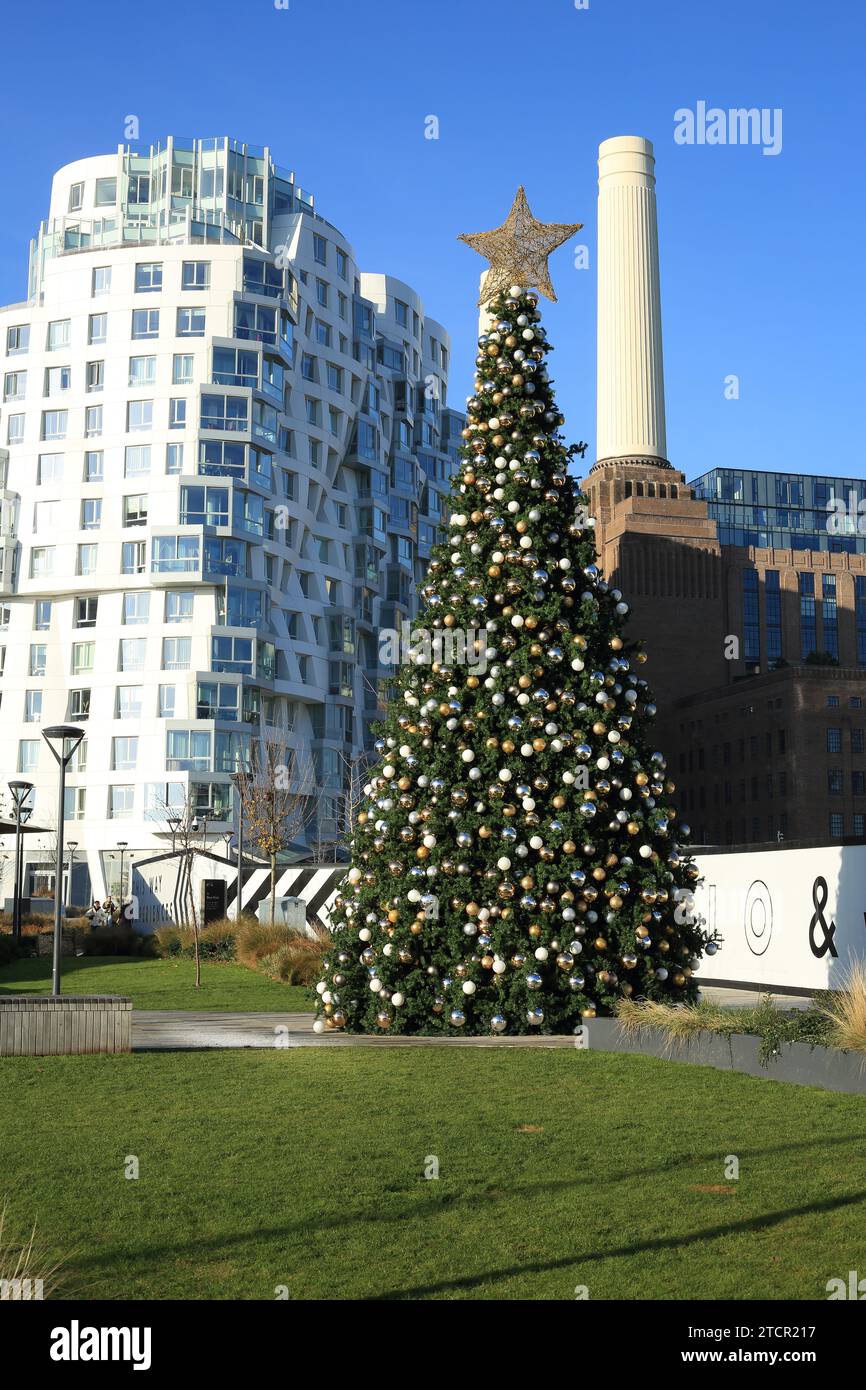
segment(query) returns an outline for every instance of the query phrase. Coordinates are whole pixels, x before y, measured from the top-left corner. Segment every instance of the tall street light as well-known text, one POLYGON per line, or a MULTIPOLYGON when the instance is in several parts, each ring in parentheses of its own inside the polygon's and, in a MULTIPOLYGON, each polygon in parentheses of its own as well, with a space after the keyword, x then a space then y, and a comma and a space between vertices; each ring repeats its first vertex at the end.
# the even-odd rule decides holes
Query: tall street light
POLYGON ((169 827, 172 839, 172 855, 175 851, 176 835, 181 823, 181 816, 174 814, 166 816, 166 820, 169 827))
POLYGON ((118 904, 122 907, 124 895, 124 854, 129 842, 117 842, 117 847, 120 852, 119 896, 120 903, 118 904))
POLYGON ((43 736, 59 766, 59 780, 55 874, 54 927, 52 980, 52 995, 57 998, 61 992, 62 892, 66 769, 85 736, 85 729, 70 725, 58 725, 43 729, 43 736))
POLYGON ((67 845, 69 852, 69 863, 67 889, 67 906, 70 907, 73 901, 72 894, 72 887, 74 860, 74 855, 79 842, 73 841, 68 841, 67 845))
POLYGON ((20 902, 21 892, 20 873, 21 851, 21 830, 23 803, 33 789, 33 784, 25 780, 16 779, 9 782, 9 786, 15 811, 16 837, 15 846, 12 931, 13 941, 20 941, 21 933, 21 917, 20 902))

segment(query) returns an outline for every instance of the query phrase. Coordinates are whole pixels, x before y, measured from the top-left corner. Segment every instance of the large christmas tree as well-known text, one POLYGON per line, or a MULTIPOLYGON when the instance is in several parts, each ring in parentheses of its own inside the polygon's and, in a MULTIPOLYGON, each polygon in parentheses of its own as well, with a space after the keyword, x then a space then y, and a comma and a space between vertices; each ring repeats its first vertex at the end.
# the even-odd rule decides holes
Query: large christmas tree
POLYGON ((592 522, 576 489, 546 362, 550 347, 531 285, 553 297, 545 257, 577 227, 535 222, 520 191, 504 227, 464 239, 492 260, 482 293, 491 327, 479 337, 474 396, 469 400, 462 468, 453 480, 448 540, 433 552, 407 657, 399 669, 351 844, 352 863, 333 910, 334 944, 317 987, 317 1029, 425 1034, 570 1032, 585 1018, 612 1011, 620 996, 687 1001, 697 994, 691 971, 709 941, 690 909, 695 869, 678 843, 687 833, 670 801, 675 787, 649 733, 656 707, 639 671, 645 654, 623 634, 629 605, 597 568, 592 522))

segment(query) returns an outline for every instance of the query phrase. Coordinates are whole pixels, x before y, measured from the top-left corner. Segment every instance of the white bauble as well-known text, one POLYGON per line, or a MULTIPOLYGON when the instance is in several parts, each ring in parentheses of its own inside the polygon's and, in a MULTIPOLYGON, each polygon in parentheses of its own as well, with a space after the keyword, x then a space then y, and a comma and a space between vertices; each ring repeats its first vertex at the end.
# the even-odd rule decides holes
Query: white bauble
POLYGON ((329 990, 325 990, 321 995, 322 1001, 325 1004, 331 1003, 333 996, 329 990))
POLYGON ((324 1021, 320 1019, 316 1019, 313 1025, 313 1032, 317 1034, 322 1034, 325 1030, 325 1026, 324 1021))
POLYGON ((461 753, 461 758, 463 762, 470 763, 474 761, 475 753, 470 749, 464 749, 461 753))
POLYGON ((639 846, 639 854, 641 858, 647 859, 651 857, 653 852, 651 845, 646 844, 639 846))
POLYGON ((529 843, 531 848, 537 850, 543 847, 543 839, 539 836, 535 835, 530 838, 529 843))
POLYGON ((506 856, 502 856, 497 861, 497 867, 502 871, 507 871, 511 866, 511 862, 510 858, 506 856))
POLYGON ((563 570, 567 570, 571 568, 571 560, 567 557, 563 557, 558 561, 559 568, 563 570))
POLYGON ((367 942, 371 941, 372 932, 366 927, 360 929, 358 935, 360 940, 367 942))
POLYGON ((500 958, 495 958, 492 968, 494 974, 501 974, 506 972, 506 962, 500 958))
POLYGON ((391 997, 390 1003, 395 1007, 401 1007, 405 1001, 404 995, 400 992, 396 992, 391 997))
POLYGON ((512 778, 512 773, 509 769, 505 768, 499 771, 498 776, 499 780, 503 782, 509 782, 512 778))
POLYGON ((377 993, 381 992, 383 985, 382 980, 377 977, 375 977, 369 981, 369 987, 372 992, 377 993))
POLYGON ((323 994, 327 987, 325 981, 319 981, 316 986, 316 990, 320 995, 323 994))
POLYGON ((545 961, 549 958, 549 953, 547 948, 543 946, 539 946, 534 953, 535 959, 539 961, 545 961))
POLYGON ((466 995, 473 995, 476 991, 476 986, 474 982, 470 980, 463 981, 462 992, 466 995))

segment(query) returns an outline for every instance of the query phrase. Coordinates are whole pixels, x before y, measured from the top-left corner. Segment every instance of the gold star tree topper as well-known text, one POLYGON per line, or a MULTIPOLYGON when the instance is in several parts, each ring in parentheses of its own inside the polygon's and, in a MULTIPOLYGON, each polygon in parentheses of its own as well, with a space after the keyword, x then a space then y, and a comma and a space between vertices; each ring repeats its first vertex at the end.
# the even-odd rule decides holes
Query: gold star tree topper
POLYGON ((579 230, 583 224, 540 223, 531 213, 523 186, 520 185, 506 221, 498 229, 474 234, 463 234, 458 237, 490 261, 490 267, 484 279, 479 304, 483 306, 489 303, 501 289, 516 285, 526 288, 533 287, 552 301, 556 300, 547 265, 549 255, 579 230))

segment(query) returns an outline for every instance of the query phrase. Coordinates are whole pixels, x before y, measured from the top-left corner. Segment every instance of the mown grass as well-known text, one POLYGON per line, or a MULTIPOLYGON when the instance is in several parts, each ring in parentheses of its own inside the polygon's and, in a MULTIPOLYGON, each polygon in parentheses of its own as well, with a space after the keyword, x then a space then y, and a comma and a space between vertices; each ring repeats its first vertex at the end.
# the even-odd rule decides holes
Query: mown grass
POLYGON ((866 1267, 866 1100, 656 1059, 570 1050, 336 1049, 6 1059, 0 1065, 0 1132, 4 1136, 0 1197, 8 1198, 7 1231, 24 1240, 34 1224, 64 1265, 64 1297, 272 1299, 283 1285, 292 1299, 574 1299, 576 1287, 586 1285, 591 1299, 822 1299, 829 1279, 866 1267), (737 1182, 724 1175, 732 1154, 740 1161, 737 1182), (139 1161, 138 1179, 123 1176, 131 1155, 139 1161), (424 1179, 435 1157, 440 1177, 424 1179))
MULTIPOLYGON (((206 961, 202 963, 202 986, 197 991, 194 982, 194 962, 184 958, 150 959, 134 957, 63 957, 62 988, 64 993, 111 994, 132 996, 134 1008, 144 1010, 201 1010, 235 1012, 309 1012, 311 1008, 306 989, 300 986, 289 986, 230 962, 206 961)), ((0 993, 50 993, 51 963, 49 958, 16 960, 0 968, 0 993)))

